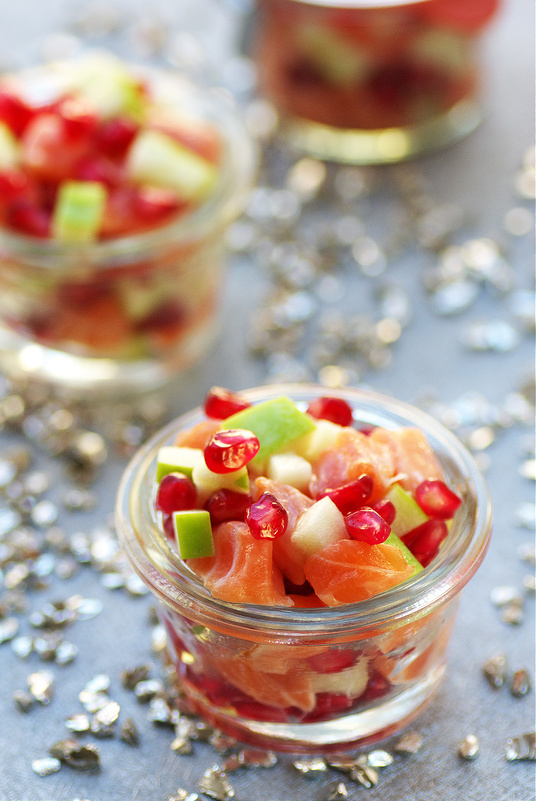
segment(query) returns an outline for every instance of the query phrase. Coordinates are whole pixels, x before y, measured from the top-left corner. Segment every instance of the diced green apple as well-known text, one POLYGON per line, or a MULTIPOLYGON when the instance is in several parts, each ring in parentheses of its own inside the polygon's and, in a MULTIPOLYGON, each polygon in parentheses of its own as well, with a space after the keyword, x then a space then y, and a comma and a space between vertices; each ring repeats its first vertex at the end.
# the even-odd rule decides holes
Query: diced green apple
POLYGON ((368 661, 367 657, 361 657, 356 664, 351 667, 335 673, 315 673, 311 674, 314 692, 342 693, 351 698, 356 698, 362 695, 366 688, 369 680, 368 661))
POLYGON ((404 490, 400 484, 394 483, 385 497, 395 506, 396 512, 396 516, 394 521, 391 526, 391 532, 400 537, 428 520, 428 516, 424 512, 417 503, 411 494, 404 490))
POLYGON ((316 426, 312 418, 299 410, 290 398, 281 396, 247 408, 231 416, 222 422, 222 428, 240 428, 252 431, 260 441, 260 449, 252 461, 251 465, 259 465, 272 454, 283 450, 300 437, 314 430, 316 426))
POLYGON ((299 31, 299 46, 304 53, 321 71, 331 82, 343 86, 349 86, 362 76, 368 68, 369 60, 362 50, 354 46, 326 26, 317 24, 303 25, 299 31))
POLYGON ((413 577, 423 570, 423 568, 421 564, 398 536, 392 532, 391 532, 384 544, 391 545, 398 548, 408 565, 414 568, 411 578, 413 577))
POLYGON ((196 487, 198 495, 198 504, 203 505, 210 496, 215 492, 221 489, 229 489, 239 493, 247 494, 249 491, 249 478, 246 465, 238 470, 223 474, 215 473, 208 468, 203 458, 201 462, 195 465, 192 472, 191 478, 196 487))
POLYGON ((279 483, 289 485, 303 492, 307 492, 312 476, 312 468, 310 462, 294 453, 290 452, 273 454, 268 460, 267 469, 268 478, 279 483))
POLYGON ((293 546, 299 553, 304 564, 307 558, 319 550, 338 541, 349 537, 343 515, 330 498, 326 496, 311 506, 300 516, 294 529, 291 534, 291 541, 293 546))
POLYGON ((310 462, 314 462, 323 452, 329 449, 333 449, 339 435, 342 430, 341 426, 332 422, 327 420, 320 419, 315 421, 315 428, 295 442, 293 447, 296 452, 310 462))
POLYGON ((59 241, 83 243, 95 240, 99 232, 104 212, 107 195, 107 190, 102 183, 94 181, 65 181, 60 186, 54 209, 52 223, 53 237, 59 241))
POLYGON ((4 123, 0 121, 0 170, 7 170, 16 168, 20 160, 20 149, 16 139, 10 128, 4 123))
POLYGON ((147 103, 143 87, 140 81, 117 58, 110 54, 98 53, 81 60, 73 71, 70 82, 71 88, 80 92, 103 120, 118 116, 125 115, 142 122, 147 103))
POLYGON ((173 190, 184 200, 198 202, 208 197, 215 187, 218 177, 218 169, 213 165, 166 134, 153 130, 143 130, 134 140, 127 157, 127 173, 134 182, 173 190))
POLYGON ((165 446, 159 449, 157 457, 157 474, 156 476, 158 483, 167 475, 171 473, 180 473, 192 479, 192 474, 195 467, 200 464, 204 464, 204 459, 203 452, 199 449, 175 446, 165 446))
POLYGON ((174 512, 172 516, 175 534, 180 556, 184 559, 214 556, 214 544, 209 511, 194 509, 174 512))

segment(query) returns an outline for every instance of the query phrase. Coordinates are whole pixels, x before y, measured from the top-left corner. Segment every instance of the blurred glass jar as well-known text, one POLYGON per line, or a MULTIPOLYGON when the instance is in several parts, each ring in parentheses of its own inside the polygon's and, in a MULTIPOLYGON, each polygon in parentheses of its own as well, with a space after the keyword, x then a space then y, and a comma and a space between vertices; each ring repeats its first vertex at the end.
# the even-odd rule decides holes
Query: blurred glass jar
POLYGON ((257 19, 254 52, 261 92, 273 102, 282 115, 282 134, 295 147, 318 157, 342 162, 366 164, 396 162, 444 147, 465 136, 477 127, 481 118, 479 102, 480 70, 477 45, 479 36, 495 15, 500 0, 307 0, 257 0, 257 19))
MULTIPOLYGON (((370 391, 349 388, 330 391, 330 396, 344 399, 352 408, 356 426, 394 429, 412 425, 422 430, 438 459, 448 484, 462 500, 442 548, 426 569, 401 584, 359 603, 304 608, 227 602, 212 596, 197 574, 193 573, 167 539, 154 504, 159 449, 174 443, 177 434, 207 420, 200 407, 169 424, 139 450, 126 469, 118 493, 116 511, 117 533, 131 564, 153 594, 168 635, 168 652, 179 686, 197 711, 217 728, 256 746, 284 751, 319 753, 359 746, 390 736, 410 723, 432 699, 444 674, 448 648, 462 591, 483 560, 490 538, 491 510, 487 487, 468 451, 444 426, 415 407, 370 391)), ((326 387, 302 385, 272 385, 239 394, 253 404, 287 395, 304 411, 313 399, 324 396, 326 387)), ((255 580, 244 568, 244 583, 255 580)))
MULTIPOLYGON (((36 378, 73 392, 120 393, 152 389, 166 383, 205 354, 218 329, 225 251, 225 229, 240 211, 252 181, 255 164, 255 150, 232 104, 216 92, 196 86, 177 74, 126 65, 105 55, 104 68, 120 69, 120 91, 124 91, 129 114, 101 119, 93 136, 101 139, 108 134, 106 159, 92 153, 71 166, 69 147, 76 151, 87 113, 118 102, 114 92, 103 89, 102 66, 97 58, 96 77, 87 82, 88 102, 74 93, 75 106, 66 113, 57 104, 74 98, 68 80, 79 61, 57 63, 24 71, 13 76, 13 92, 20 90, 32 118, 17 138, 17 116, 2 113, 6 106, 0 102, 0 132, 15 149, 12 163, 7 160, 0 140, 0 202, 6 199, 1 190, 30 176, 31 199, 1 207, 0 222, 0 368, 10 375, 36 378), (135 136, 124 159, 113 152, 125 130, 112 128, 117 119, 128 128, 138 101, 128 94, 139 84, 142 104, 149 95, 156 122, 138 124, 138 130, 166 136, 166 147, 178 135, 179 145, 210 178, 210 189, 193 202, 174 201, 164 181, 175 169, 166 152, 143 154, 159 174, 160 183, 143 174, 126 188, 123 184, 129 154, 136 145, 135 136), (67 129, 65 145, 55 147, 50 169, 74 170, 91 184, 104 185, 108 193, 103 215, 104 234, 67 242, 54 235, 54 208, 35 205, 35 185, 40 202, 46 189, 55 204, 61 189, 61 179, 48 173, 46 142, 29 129, 36 118, 47 118, 52 134, 56 136, 55 118, 67 129), (137 83, 123 85, 131 74, 137 83)), ((75 240, 79 222, 75 208, 75 240)), ((80 210, 83 225, 86 210, 80 210)))

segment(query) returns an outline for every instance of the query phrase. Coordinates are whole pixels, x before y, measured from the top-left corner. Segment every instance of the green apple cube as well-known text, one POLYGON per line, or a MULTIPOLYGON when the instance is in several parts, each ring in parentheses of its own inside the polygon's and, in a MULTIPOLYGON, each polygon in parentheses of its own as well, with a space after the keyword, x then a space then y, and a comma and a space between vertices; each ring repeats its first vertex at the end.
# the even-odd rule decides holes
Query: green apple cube
POLYGON ((252 431, 260 441, 260 449, 251 463, 258 465, 273 454, 283 450, 296 440, 315 429, 316 425, 312 418, 299 410, 290 398, 281 396, 247 408, 231 416, 223 421, 222 426, 227 429, 241 428, 252 431))
POLYGON ((61 184, 59 190, 53 213, 52 227, 54 236, 58 241, 83 243, 95 240, 99 232, 104 212, 108 192, 102 183, 94 181, 68 181, 61 184))
POLYGON ((416 502, 412 495, 405 490, 400 484, 394 483, 385 497, 395 506, 396 512, 396 516, 390 530, 399 537, 401 537, 410 531, 428 520, 429 518, 416 502))
POLYGON ((19 146, 15 137, 10 128, 4 123, 0 121, 0 170, 14 169, 18 165, 20 158, 20 153, 19 146))
POLYGON ((198 495, 198 504, 202 505, 215 492, 221 489, 229 489, 239 493, 247 494, 249 491, 249 477, 246 465, 238 470, 223 474, 219 474, 212 471, 207 467, 203 457, 202 460, 194 467, 191 478, 196 487, 198 495))
POLYGON ((196 509, 192 510, 174 512, 172 516, 175 535, 180 555, 182 559, 209 557, 214 555, 214 545, 209 511, 196 509))
POLYGON ((343 428, 339 425, 327 420, 321 419, 315 420, 315 426, 314 430, 300 438, 293 446, 294 451, 310 462, 314 462, 323 452, 329 449, 335 449, 337 440, 343 428))
POLYGON ((218 177, 218 171, 215 165, 209 162, 166 134, 153 130, 143 130, 136 138, 129 151, 127 159, 127 173, 134 182, 174 190, 182 199, 200 202, 214 190, 218 177))
POLYGON ((200 464, 204 464, 203 452, 199 449, 175 446, 165 446, 159 449, 157 457, 157 474, 156 476, 158 483, 167 475, 171 473, 180 473, 192 479, 192 474, 195 467, 200 464))
POLYGON ((81 93, 102 119, 109 119, 117 116, 126 115, 138 121, 142 121, 145 115, 147 103, 142 82, 117 58, 111 54, 99 53, 80 60, 70 80, 70 84, 73 89, 81 93))
POLYGON ((291 544, 300 554, 304 563, 308 557, 327 546, 349 537, 343 515, 332 500, 328 497, 324 497, 305 510, 299 517, 295 527, 291 534, 291 544))
POLYGON ((311 677, 313 688, 315 692, 323 692, 343 694, 351 698, 356 698, 362 695, 366 689, 369 681, 368 658, 364 656, 359 658, 358 662, 351 667, 341 671, 333 673, 312 673, 311 677))
POLYGON ((391 545, 398 548, 408 565, 414 568, 414 570, 411 577, 413 577, 423 570, 423 568, 421 564, 412 553, 398 536, 391 531, 391 532, 384 544, 391 545))
POLYGON ((269 479, 291 486, 303 492, 308 492, 309 487, 312 477, 312 465, 303 457, 291 452, 273 454, 268 460, 267 469, 267 475, 269 479))

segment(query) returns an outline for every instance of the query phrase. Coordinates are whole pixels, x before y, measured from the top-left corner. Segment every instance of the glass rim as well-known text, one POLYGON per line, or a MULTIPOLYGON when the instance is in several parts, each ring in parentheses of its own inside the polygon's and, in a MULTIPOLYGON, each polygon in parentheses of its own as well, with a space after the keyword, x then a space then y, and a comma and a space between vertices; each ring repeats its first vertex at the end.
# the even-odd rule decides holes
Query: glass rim
MULTIPOLYGON (((116 522, 119 539, 134 569, 151 590, 164 604, 178 612, 185 609, 197 612, 217 628, 219 624, 244 636, 247 630, 276 638, 284 633, 298 639, 318 639, 327 634, 343 636, 360 632, 360 636, 412 622, 440 607, 460 592, 482 562, 488 546, 491 532, 491 505, 487 485, 472 457, 460 441, 437 420, 414 406, 368 389, 347 388, 331 389, 309 384, 279 384, 240 391, 249 401, 256 402, 286 394, 299 404, 321 394, 353 400, 358 422, 388 426, 389 418, 394 428, 404 425, 417 426, 429 437, 442 466, 454 471, 463 487, 465 501, 454 517, 447 540, 430 566, 400 585, 365 601, 332 607, 306 608, 230 603, 214 598, 196 575, 185 566, 163 536, 153 537, 145 548, 130 517, 149 511, 142 508, 143 479, 155 474, 157 448, 170 442, 177 432, 200 421, 204 416, 200 406, 172 421, 146 442, 128 464, 118 488, 116 511, 116 522), (439 443, 443 451, 436 451, 439 443)), ((155 533, 157 524, 154 516, 151 522, 155 533)))
POLYGON ((337 9, 377 9, 383 7, 409 6, 428 2, 431 0, 287 0, 287 2, 337 9))
MULTIPOLYGON (((185 216, 180 216, 166 224, 141 232, 117 236, 88 243, 62 243, 49 238, 35 237, 0 227, 0 246, 7 251, 9 256, 28 255, 37 259, 78 258, 89 255, 95 267, 105 259, 126 257, 139 251, 152 250, 171 244, 178 245, 197 241, 209 232, 230 221, 239 213, 251 184, 258 162, 257 148, 237 110, 235 101, 223 88, 198 84, 190 76, 167 67, 156 67, 125 61, 137 74, 155 80, 160 76, 176 83, 180 96, 188 101, 187 111, 196 112, 192 118, 214 123, 222 137, 224 146, 219 179, 215 190, 206 201, 185 216)), ((47 63, 22 70, 21 72, 36 71, 47 67, 47 63)))

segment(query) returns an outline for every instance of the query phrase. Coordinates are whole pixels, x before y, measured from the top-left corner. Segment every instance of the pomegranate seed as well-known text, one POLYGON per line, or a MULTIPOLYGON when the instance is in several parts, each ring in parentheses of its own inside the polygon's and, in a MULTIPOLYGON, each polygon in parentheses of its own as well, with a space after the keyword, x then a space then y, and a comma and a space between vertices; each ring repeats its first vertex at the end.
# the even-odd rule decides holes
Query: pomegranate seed
POLYGON ((448 531, 446 523, 442 520, 434 519, 430 519, 406 534, 402 538, 403 542, 409 549, 420 563, 425 567, 434 559, 438 552, 441 542, 447 537, 448 531))
POLYGON ((239 520, 243 521, 246 510, 251 504, 252 500, 249 494, 239 493, 225 488, 215 492, 207 501, 204 508, 209 511, 212 524, 216 525, 222 522, 230 520, 239 520))
POLYGON ((324 419, 342 426, 347 426, 351 425, 353 418, 352 409, 348 403, 342 399, 331 397, 320 397, 311 402, 306 410, 308 414, 317 419, 324 419))
POLYGON ((74 177, 79 180, 98 181, 108 187, 115 187, 120 183, 123 177, 123 173, 120 167, 115 163, 104 157, 96 156, 90 156, 80 160, 75 168, 74 177))
POLYGON ((193 483, 187 476, 177 473, 170 473, 163 478, 159 485, 156 500, 156 508, 166 514, 171 514, 172 512, 185 510, 194 508, 197 500, 197 491, 193 483))
POLYGON ((27 175, 21 171, 15 170, 3 170, 0 174, 0 202, 5 203, 10 203, 19 200, 28 196, 31 189, 31 182, 27 175))
MULTIPOLYGON (((291 715, 283 709, 266 705, 256 701, 244 701, 234 702, 233 706, 240 717, 261 721, 286 723, 290 721, 291 715)), ((224 705, 228 706, 228 703, 224 705)))
POLYGON ((25 201, 21 201, 12 208, 8 216, 8 221, 11 227, 28 235, 43 238, 48 238, 50 234, 50 227, 51 219, 50 214, 41 208, 25 201))
POLYGON ((275 539, 281 536, 285 533, 288 523, 288 515, 285 509, 271 493, 266 492, 261 495, 259 499, 248 507, 245 514, 245 520, 253 537, 258 540, 267 539, 275 539))
POLYGON ((428 516, 443 519, 451 519, 461 503, 461 499, 443 482, 439 480, 426 480, 416 487, 414 495, 415 499, 421 508, 428 516))
POLYGON ((68 138, 73 139, 87 138, 96 130, 98 119, 96 115, 86 102, 79 98, 69 97, 62 100, 58 106, 58 112, 63 120, 65 132, 68 138))
POLYGON ((173 518, 171 514, 163 515, 163 529, 167 537, 173 542, 175 542, 175 532, 173 522, 173 518))
POLYGON ((22 99, 4 90, 0 92, 0 120, 4 122, 13 132, 18 137, 20 137, 33 115, 32 110, 26 105, 22 99))
POLYGON ((356 661, 356 656, 352 650, 348 649, 330 649, 329 651, 311 656, 307 658, 307 662, 315 672, 324 674, 331 673, 336 673, 353 666, 356 661))
POLYGON ((319 722, 326 719, 330 720, 333 716, 349 710, 353 705, 355 700, 342 693, 318 693, 316 696, 316 703, 315 707, 312 711, 307 713, 301 718, 301 722, 319 722))
POLYGON ((218 386, 213 386, 209 391, 206 396, 204 404, 204 411, 207 417, 221 420, 247 408, 252 404, 240 397, 240 395, 229 390, 218 386))
POLYGON ((387 524, 391 526, 394 521, 396 517, 396 508, 392 502, 386 499, 383 499, 372 505, 371 508, 375 511, 385 520, 387 524))
POLYGON ((185 208, 186 204, 180 202, 175 192, 169 190, 156 187, 140 187, 134 196, 134 211, 143 222, 160 222, 171 215, 176 215, 178 211, 185 208))
POLYGON ((96 136, 97 142, 97 148, 104 154, 112 158, 120 159, 124 157, 138 130, 138 125, 132 120, 128 118, 115 118, 103 123, 97 132, 96 136))
POLYGON ((373 509, 369 507, 364 507, 349 514, 345 519, 346 528, 349 534, 353 539, 373 545, 383 543, 388 537, 391 531, 388 523, 373 509))
POLYGON ((374 670, 372 674, 370 675, 366 690, 360 698, 360 701, 368 701, 385 696, 391 689, 391 685, 387 678, 386 678, 378 671, 374 670))
POLYGON ((230 429, 216 432, 211 438, 204 450, 205 461, 208 468, 213 472, 220 474, 231 472, 241 468, 254 458, 260 447, 259 440, 253 432, 243 429, 230 429))
POLYGON ((374 488, 374 483, 372 477, 367 474, 363 474, 355 480, 349 483, 334 489, 328 489, 323 491, 319 494, 318 499, 328 496, 343 514, 347 514, 353 511, 367 503, 371 496, 374 488))

